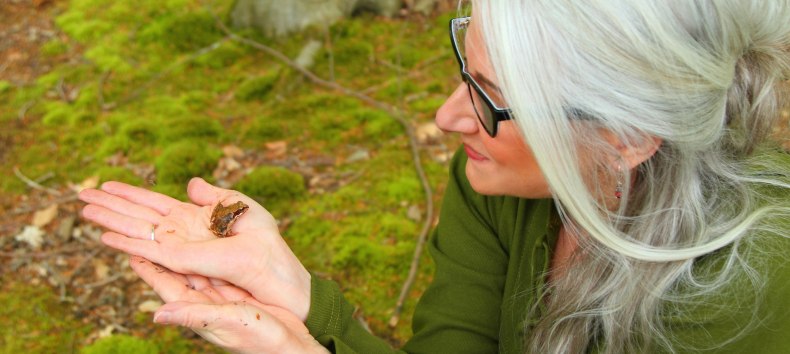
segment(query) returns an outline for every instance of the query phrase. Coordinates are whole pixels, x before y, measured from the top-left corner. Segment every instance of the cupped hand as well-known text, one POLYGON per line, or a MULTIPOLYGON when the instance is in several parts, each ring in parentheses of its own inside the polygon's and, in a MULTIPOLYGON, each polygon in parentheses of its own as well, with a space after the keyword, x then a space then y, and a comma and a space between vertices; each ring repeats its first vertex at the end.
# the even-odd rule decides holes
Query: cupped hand
POLYGON ((157 310, 154 316, 155 323, 178 325, 190 328, 207 340, 229 351, 241 353, 329 353, 309 333, 302 321, 290 312, 279 307, 264 305, 256 300, 246 291, 230 284, 201 276, 178 274, 138 256, 131 256, 130 261, 131 268, 147 283, 152 286, 157 293, 166 303, 157 310))
POLYGON ((195 178, 189 182, 187 190, 192 203, 186 203, 152 191, 118 182, 106 182, 99 189, 86 189, 79 194, 79 198, 87 203, 83 210, 84 217, 111 230, 102 235, 102 241, 107 245, 133 255, 137 255, 182 274, 196 274, 227 281, 247 291, 260 302, 286 309, 304 321, 308 314, 310 302, 310 275, 280 236, 275 219, 261 205, 241 193, 212 186, 200 178, 195 178), (243 201, 249 208, 232 227, 231 237, 217 238, 209 229, 212 210, 220 202, 226 206, 237 201, 243 201))

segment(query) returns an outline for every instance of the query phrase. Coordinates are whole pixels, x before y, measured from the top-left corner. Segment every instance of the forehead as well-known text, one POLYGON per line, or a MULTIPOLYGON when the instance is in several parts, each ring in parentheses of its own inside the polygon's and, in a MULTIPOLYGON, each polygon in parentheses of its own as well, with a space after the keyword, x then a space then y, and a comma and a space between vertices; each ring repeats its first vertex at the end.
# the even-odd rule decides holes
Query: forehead
POLYGON ((486 69, 490 69, 490 64, 488 58, 486 46, 482 35, 482 31, 476 17, 473 15, 466 32, 464 45, 466 50, 466 55, 470 66, 472 66, 475 70, 480 71, 490 72, 490 70, 484 70, 486 69))

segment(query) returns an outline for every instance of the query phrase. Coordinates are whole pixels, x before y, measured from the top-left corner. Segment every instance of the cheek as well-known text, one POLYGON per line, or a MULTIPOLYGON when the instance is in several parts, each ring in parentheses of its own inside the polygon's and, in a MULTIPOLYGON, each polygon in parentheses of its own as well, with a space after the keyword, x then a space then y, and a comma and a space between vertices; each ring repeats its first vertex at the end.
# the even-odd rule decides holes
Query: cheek
POLYGON ((512 122, 508 121, 500 123, 499 132, 495 138, 484 135, 482 140, 491 158, 497 162, 500 166, 509 169, 520 170, 525 173, 533 167, 538 168, 530 148, 524 142, 518 133, 515 126, 512 122))
POLYGON ((501 122, 499 133, 496 138, 483 139, 484 144, 492 159, 496 162, 503 187, 508 188, 513 195, 530 198, 542 198, 550 196, 549 189, 531 150, 523 141, 512 122, 501 122))

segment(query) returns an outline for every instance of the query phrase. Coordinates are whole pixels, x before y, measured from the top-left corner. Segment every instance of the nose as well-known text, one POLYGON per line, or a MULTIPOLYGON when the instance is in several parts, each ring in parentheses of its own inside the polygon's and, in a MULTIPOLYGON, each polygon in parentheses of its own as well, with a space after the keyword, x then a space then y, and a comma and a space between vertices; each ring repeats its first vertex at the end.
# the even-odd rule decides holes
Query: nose
POLYGON ((436 113, 435 122, 438 127, 445 132, 454 132, 464 134, 475 134, 478 130, 478 120, 469 94, 467 84, 461 83, 451 95, 446 100, 436 113))

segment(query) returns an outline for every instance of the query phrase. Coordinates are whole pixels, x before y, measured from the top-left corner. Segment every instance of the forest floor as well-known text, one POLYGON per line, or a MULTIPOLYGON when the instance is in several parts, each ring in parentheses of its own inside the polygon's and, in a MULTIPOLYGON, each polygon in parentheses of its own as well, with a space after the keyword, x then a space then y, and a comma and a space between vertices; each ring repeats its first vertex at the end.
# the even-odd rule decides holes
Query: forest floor
MULTIPOLYGON (((44 352, 75 351, 103 337, 144 338, 163 352, 206 352, 217 351, 190 331, 151 325, 151 314, 161 303, 156 294, 129 269, 126 257, 100 244, 101 229, 79 218, 82 203, 75 199, 78 189, 94 187, 106 179, 101 165, 109 166, 113 174, 182 198, 183 190, 175 191, 153 181, 159 169, 152 157, 136 158, 128 151, 109 154, 97 162, 82 157, 98 148, 94 141, 80 146, 80 134, 114 112, 98 111, 97 120, 74 125, 64 121, 48 126, 46 103, 61 101, 74 108, 80 96, 88 95, 85 83, 100 76, 90 73, 73 78, 70 70, 86 66, 85 50, 91 47, 68 37, 54 20, 70 9, 68 0, 12 0, 0 2, 0 164, 4 170, 0 177, 6 191, 0 190, 0 302, 5 304, 0 313, 0 352, 44 352), (74 166, 62 169, 69 156, 60 151, 74 149, 74 166), (41 84, 41 80, 59 70, 60 77, 52 84, 41 84)), ((222 135, 220 163, 212 167, 207 178, 230 186, 241 178, 240 173, 263 165, 281 166, 297 173, 306 182, 307 196, 298 196, 305 209, 290 206, 276 207, 284 217, 280 220, 282 232, 291 225, 290 214, 319 213, 317 227, 344 238, 342 232, 333 232, 324 224, 360 224, 354 217, 364 219, 363 227, 372 228, 371 239, 378 233, 386 233, 382 246, 398 250, 395 258, 390 250, 380 255, 402 264, 370 261, 395 270, 369 270, 388 278, 366 276, 366 261, 354 259, 369 246, 350 243, 355 248, 344 258, 307 260, 309 268, 359 289, 356 301, 370 293, 385 291, 389 296, 371 296, 382 299, 381 304, 369 304, 357 314, 360 321, 366 322, 373 330, 397 344, 409 330, 410 316, 404 315, 398 328, 389 328, 384 324, 401 284, 410 256, 418 223, 425 213, 419 209, 421 188, 412 176, 410 159, 403 148, 408 142, 397 134, 398 128, 377 117, 375 112, 340 99, 339 103, 367 118, 380 119, 364 133, 382 137, 375 145, 354 142, 360 131, 343 137, 352 144, 337 143, 334 137, 316 137, 317 146, 304 137, 280 136, 264 125, 259 136, 242 129, 245 138, 235 139, 210 131, 210 139, 222 135), (331 196, 350 201, 343 188, 354 183, 365 184, 390 196, 382 203, 357 197, 346 211, 325 210, 323 203, 335 204, 331 196), (353 284, 351 279, 373 278, 375 291, 353 284), (392 180, 381 185, 374 170, 392 180), (384 211, 369 207, 365 203, 383 204, 384 211), (385 162, 387 167, 365 166, 385 162), (347 269, 344 273, 330 270, 334 268, 347 269)), ((439 200, 448 159, 454 139, 442 136, 430 123, 430 116, 422 117, 416 125, 429 166, 429 177, 439 200)), ((446 80, 440 94, 418 94, 432 100, 426 111, 431 111, 453 82, 446 80)), ((416 296, 425 286, 431 267, 424 268, 413 291, 416 296)), ((225 116, 222 129, 238 132, 234 117, 225 116)), ((369 88, 371 93, 400 82, 392 79, 369 88)), ((407 72, 386 62, 399 76, 407 72)), ((252 99, 252 110, 266 111, 252 99)), ((172 87, 171 80, 162 80, 161 87, 172 87)), ((151 154, 156 156, 166 149, 164 144, 151 154)), ((302 254, 315 252, 303 245, 302 254)), ((442 60, 452 63, 450 55, 442 55, 442 60)), ((243 50, 231 47, 234 57, 243 50)), ((409 312, 414 303, 410 300, 404 313, 409 312)), ((208 116, 219 116, 208 108, 208 116)), ((315 236, 331 244, 334 240, 315 236)), ((342 254, 345 244, 336 245, 342 254)), ((369 233, 364 228, 353 232, 369 233)))

